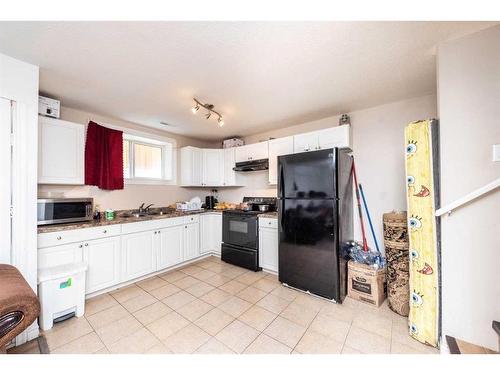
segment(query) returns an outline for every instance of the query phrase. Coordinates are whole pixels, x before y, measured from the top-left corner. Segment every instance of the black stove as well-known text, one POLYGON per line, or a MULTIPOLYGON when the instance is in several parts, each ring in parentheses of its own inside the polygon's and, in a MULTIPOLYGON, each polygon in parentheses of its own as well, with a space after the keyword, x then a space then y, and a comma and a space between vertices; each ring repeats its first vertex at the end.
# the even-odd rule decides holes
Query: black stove
POLYGON ((270 211, 276 211, 276 198, 262 197, 245 197, 243 202, 248 204, 249 210, 244 210, 236 209, 223 211, 223 243, 221 249, 221 259, 226 262, 256 271, 262 270, 259 266, 259 251, 258 220, 258 215, 270 211))

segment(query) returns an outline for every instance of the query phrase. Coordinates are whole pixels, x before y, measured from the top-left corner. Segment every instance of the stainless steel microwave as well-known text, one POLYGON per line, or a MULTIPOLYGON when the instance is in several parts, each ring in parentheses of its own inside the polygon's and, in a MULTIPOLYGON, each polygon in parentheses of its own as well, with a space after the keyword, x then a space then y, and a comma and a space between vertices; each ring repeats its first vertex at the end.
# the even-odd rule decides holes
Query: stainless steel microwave
POLYGON ((37 221, 38 225, 54 224, 59 223, 68 223, 86 221, 92 220, 93 216, 93 198, 41 198, 37 200, 37 221))

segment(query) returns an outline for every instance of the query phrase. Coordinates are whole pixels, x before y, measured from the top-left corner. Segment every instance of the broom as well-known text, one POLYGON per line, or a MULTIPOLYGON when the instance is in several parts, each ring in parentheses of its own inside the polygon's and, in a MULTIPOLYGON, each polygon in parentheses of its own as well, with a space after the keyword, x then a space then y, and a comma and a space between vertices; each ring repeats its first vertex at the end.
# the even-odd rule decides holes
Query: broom
POLYGON ((354 159, 353 160, 352 171, 354 179, 355 185, 355 189, 357 202, 359 218, 360 219, 362 235, 363 239, 363 248, 366 253, 368 251, 368 247, 366 239, 364 224, 363 219, 361 203, 359 190, 358 187, 357 175, 356 174, 354 159))

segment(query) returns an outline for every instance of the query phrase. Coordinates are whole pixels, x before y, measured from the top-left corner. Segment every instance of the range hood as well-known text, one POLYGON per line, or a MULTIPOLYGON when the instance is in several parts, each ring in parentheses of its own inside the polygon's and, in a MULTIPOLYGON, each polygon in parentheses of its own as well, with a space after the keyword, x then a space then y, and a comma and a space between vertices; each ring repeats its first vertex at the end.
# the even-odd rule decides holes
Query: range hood
POLYGON ((236 163, 234 168, 233 169, 234 171, 247 172, 251 171, 268 170, 269 168, 269 164, 268 159, 261 159, 257 160, 254 160, 242 162, 238 162, 236 163))

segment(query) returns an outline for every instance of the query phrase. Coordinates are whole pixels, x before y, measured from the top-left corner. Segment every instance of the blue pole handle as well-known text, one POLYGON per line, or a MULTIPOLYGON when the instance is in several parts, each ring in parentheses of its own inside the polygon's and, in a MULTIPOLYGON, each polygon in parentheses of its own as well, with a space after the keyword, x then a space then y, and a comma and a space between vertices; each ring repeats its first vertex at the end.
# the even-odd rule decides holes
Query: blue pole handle
POLYGON ((361 184, 359 184, 359 188, 362 198, 364 206, 367 216, 372 234, 377 250, 380 254, 380 250, 378 244, 378 243, 373 226, 370 214, 368 210, 368 209, 365 197, 361 184))

